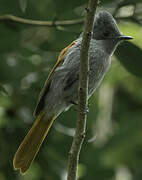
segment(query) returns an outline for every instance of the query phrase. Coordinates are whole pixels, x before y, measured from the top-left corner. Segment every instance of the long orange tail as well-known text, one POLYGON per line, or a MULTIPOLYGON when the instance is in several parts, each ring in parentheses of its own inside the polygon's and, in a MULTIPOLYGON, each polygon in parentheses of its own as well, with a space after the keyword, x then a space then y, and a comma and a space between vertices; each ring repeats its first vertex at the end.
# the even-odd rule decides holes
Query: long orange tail
POLYGON ((20 170, 20 174, 21 172, 22 174, 26 172, 37 154, 40 148, 40 147, 44 140, 55 118, 53 117, 48 120, 45 121, 43 118, 43 115, 39 115, 37 119, 28 133, 19 147, 14 157, 13 162, 14 169, 19 170, 20 170))

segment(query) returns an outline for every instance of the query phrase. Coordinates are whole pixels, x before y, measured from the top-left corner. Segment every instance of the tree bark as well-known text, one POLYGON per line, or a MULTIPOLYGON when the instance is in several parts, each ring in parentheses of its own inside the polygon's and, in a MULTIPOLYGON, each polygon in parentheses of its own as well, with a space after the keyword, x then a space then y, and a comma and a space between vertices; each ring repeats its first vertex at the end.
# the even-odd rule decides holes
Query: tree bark
POLYGON ((67 180, 76 180, 77 178, 78 165, 80 152, 85 135, 86 123, 87 112, 87 107, 88 101, 87 103, 88 89, 88 78, 89 66, 88 51, 89 49, 92 32, 93 23, 96 9, 97 8, 98 0, 89 0, 88 4, 88 8, 86 8, 87 14, 85 22, 85 27, 84 29, 82 43, 80 55, 80 75, 79 80, 78 99, 78 116, 77 121, 75 134, 69 155, 68 164, 67 180))

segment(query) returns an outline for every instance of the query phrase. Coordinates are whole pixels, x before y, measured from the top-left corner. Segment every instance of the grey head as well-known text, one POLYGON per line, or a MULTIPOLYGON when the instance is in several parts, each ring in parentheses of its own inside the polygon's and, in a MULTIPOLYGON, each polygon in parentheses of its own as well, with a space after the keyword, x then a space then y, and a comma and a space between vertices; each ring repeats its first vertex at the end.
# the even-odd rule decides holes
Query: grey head
POLYGON ((126 36, 121 33, 117 25, 115 20, 111 14, 109 12, 105 11, 100 11, 95 17, 94 23, 93 34, 93 39, 99 40, 103 41, 104 47, 105 45, 110 54, 111 53, 112 53, 119 42, 123 40, 128 40, 133 38, 130 36, 126 36))

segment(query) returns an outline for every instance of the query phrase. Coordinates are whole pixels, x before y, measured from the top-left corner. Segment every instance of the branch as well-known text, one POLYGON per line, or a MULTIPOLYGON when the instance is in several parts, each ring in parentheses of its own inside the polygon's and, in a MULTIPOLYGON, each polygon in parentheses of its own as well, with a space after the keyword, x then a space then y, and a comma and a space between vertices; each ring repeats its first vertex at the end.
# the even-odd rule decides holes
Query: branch
POLYGON ((47 26, 51 26, 49 27, 56 26, 67 26, 71 25, 82 24, 84 22, 84 18, 75 20, 71 20, 55 21, 46 21, 34 20, 26 19, 12 15, 8 14, 4 14, 6 15, 0 15, 0 19, 1 21, 5 20, 9 20, 17 23, 26 24, 32 25, 47 26))
POLYGON ((98 0, 89 0, 87 11, 87 15, 85 23, 85 27, 83 35, 81 50, 80 55, 80 74, 79 81, 78 98, 78 102, 79 108, 78 113, 78 117, 77 121, 75 134, 72 145, 69 155, 68 166, 68 171, 67 180, 76 180, 77 178, 77 174, 78 164, 80 152, 85 135, 86 123, 86 109, 87 105, 88 85, 88 79, 89 65, 88 52, 91 38, 91 34, 94 18, 94 17, 98 2, 98 0))
POLYGON ((137 17, 133 16, 130 16, 126 17, 116 17, 114 18, 118 21, 122 20, 127 22, 130 21, 136 23, 140 25, 142 25, 142 19, 138 19, 137 17))

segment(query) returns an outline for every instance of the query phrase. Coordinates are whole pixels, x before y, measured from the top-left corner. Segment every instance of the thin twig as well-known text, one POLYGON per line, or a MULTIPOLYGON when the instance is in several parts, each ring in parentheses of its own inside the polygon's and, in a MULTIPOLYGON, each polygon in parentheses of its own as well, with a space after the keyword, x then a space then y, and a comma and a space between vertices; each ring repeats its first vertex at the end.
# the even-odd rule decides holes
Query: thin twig
POLYGON ((84 22, 84 18, 79 19, 75 20, 70 20, 54 21, 46 21, 34 20, 26 19, 19 17, 9 14, 4 14, 6 15, 0 15, 0 19, 1 21, 5 20, 9 20, 17 23, 26 24, 32 25, 45 26, 67 26, 71 25, 82 24, 84 22))
POLYGON ((120 21, 120 20, 128 22, 129 21, 142 25, 142 20, 137 18, 138 17, 133 16, 129 16, 127 17, 118 17, 114 18, 118 21, 120 21))
POLYGON ((86 124, 86 109, 87 105, 88 85, 88 75, 89 67, 88 52, 90 43, 92 27, 93 25, 94 17, 98 2, 98 0, 89 0, 88 7, 87 9, 86 7, 87 15, 85 23, 85 28, 84 30, 82 43, 80 55, 80 76, 79 80, 78 99, 78 104, 79 108, 78 113, 78 117, 77 121, 75 134, 72 145, 69 155, 68 166, 68 171, 67 180, 76 180, 77 178, 77 174, 79 158, 80 152, 84 138, 85 134, 86 124))

